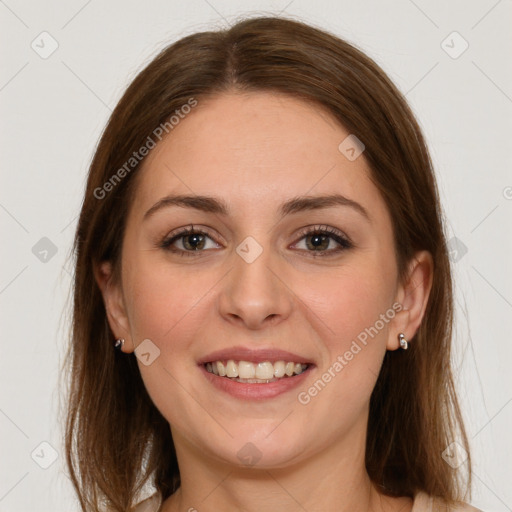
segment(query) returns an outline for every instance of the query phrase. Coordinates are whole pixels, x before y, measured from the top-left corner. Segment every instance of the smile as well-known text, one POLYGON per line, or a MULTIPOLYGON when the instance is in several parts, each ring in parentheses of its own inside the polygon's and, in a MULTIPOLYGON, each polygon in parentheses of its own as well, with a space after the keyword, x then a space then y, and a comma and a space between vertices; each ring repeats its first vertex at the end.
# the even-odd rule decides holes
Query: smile
POLYGON ((243 360, 237 361, 231 359, 229 360, 219 360, 205 363, 206 371, 215 375, 233 380, 237 382, 250 383, 269 383, 294 376, 299 375, 308 368, 308 363, 299 363, 280 361, 273 362, 269 361, 264 361, 255 363, 243 360))

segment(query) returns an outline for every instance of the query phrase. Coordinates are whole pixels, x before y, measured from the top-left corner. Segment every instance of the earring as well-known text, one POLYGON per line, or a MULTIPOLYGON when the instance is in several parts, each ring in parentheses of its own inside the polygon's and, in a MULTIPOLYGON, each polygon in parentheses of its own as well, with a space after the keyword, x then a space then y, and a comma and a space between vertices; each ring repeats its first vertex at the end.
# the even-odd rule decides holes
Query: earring
POLYGON ((121 351, 125 341, 124 339, 117 339, 114 344, 114 348, 118 351, 121 351))
POLYGON ((407 350, 408 348, 408 342, 405 338, 405 335, 402 333, 401 332, 398 336, 399 341, 401 349, 407 350))

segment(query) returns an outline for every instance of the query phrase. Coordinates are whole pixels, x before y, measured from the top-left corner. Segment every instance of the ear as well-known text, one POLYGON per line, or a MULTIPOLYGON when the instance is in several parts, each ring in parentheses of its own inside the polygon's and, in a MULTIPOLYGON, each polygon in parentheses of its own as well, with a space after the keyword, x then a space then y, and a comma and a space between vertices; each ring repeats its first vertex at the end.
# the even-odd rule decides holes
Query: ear
POLYGON ((110 262, 106 261, 96 266, 94 270, 95 278, 102 294, 105 307, 110 328, 116 339, 125 339, 125 343, 121 348, 122 351, 128 353, 132 351, 133 344, 130 333, 130 328, 122 291, 120 284, 113 278, 113 269, 110 262))
POLYGON ((433 260, 430 252, 425 250, 417 252, 409 263, 408 273, 405 283, 399 285, 395 299, 403 307, 396 314, 393 320, 389 333, 387 344, 387 350, 395 350, 399 348, 398 334, 403 333, 406 340, 411 341, 415 335, 421 324, 426 309, 433 280, 433 270, 434 272, 433 260))

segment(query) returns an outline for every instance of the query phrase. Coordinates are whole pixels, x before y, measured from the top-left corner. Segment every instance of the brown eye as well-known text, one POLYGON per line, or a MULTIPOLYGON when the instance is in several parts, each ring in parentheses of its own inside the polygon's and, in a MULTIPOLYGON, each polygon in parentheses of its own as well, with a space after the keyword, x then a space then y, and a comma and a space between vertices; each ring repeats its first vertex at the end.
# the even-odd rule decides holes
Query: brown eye
POLYGON ((304 239, 306 249, 302 249, 309 253, 312 257, 321 256, 329 256, 350 248, 354 245, 340 232, 329 227, 316 226, 312 228, 308 228, 301 232, 301 240, 304 239))
POLYGON ((318 250, 327 249, 329 246, 332 239, 329 235, 315 233, 305 237, 307 241, 306 242, 308 249, 318 250))
POLYGON ((168 236, 160 243, 160 247, 162 248, 181 255, 193 255, 202 252, 206 249, 211 248, 218 248, 218 244, 204 231, 198 230, 193 228, 187 228, 168 236), (208 240, 213 241, 213 247, 207 247, 208 240))
POLYGON ((205 244, 205 235, 197 233, 187 235, 179 237, 183 239, 182 244, 187 250, 199 250, 204 248, 205 244))

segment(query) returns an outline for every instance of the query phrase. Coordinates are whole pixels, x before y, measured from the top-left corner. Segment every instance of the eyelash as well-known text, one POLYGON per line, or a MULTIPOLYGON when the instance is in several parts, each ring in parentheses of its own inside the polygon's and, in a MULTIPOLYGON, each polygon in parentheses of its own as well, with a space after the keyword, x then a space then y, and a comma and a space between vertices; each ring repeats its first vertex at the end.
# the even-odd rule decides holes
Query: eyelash
MULTIPOLYGON (((317 225, 312 227, 306 228, 300 231, 298 241, 309 235, 325 235, 332 239, 340 245, 337 249, 324 251, 304 251, 310 253, 311 257, 327 257, 332 256, 340 252, 354 247, 353 243, 339 231, 326 225, 317 225)), ((196 229, 192 226, 180 230, 165 237, 159 245, 160 248, 170 251, 181 256, 195 256, 205 250, 189 251, 172 248, 172 244, 176 241, 189 235, 205 235, 209 238, 215 241, 206 230, 196 229)))

